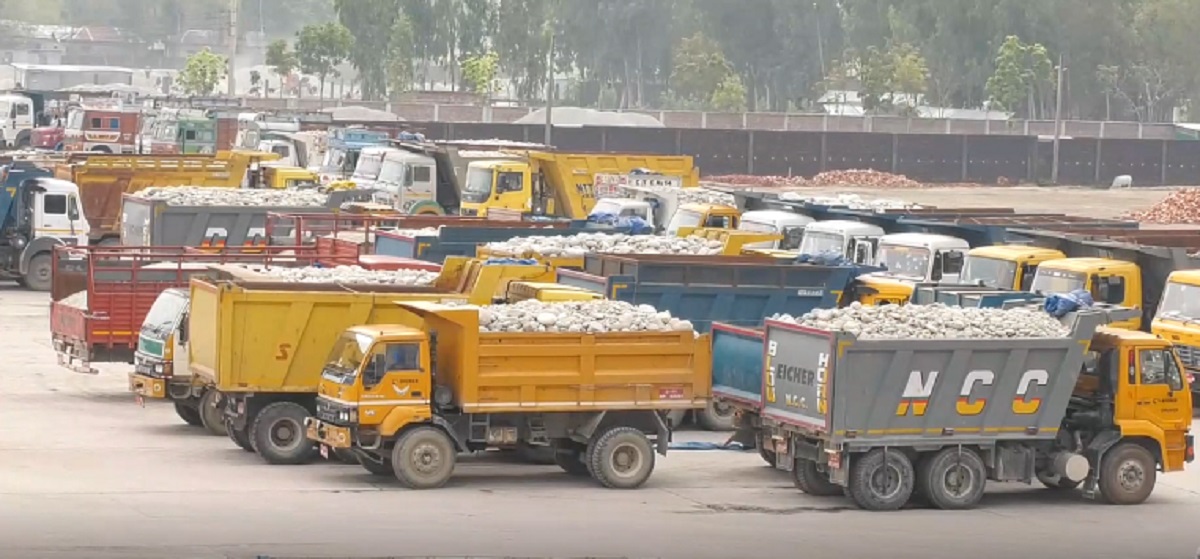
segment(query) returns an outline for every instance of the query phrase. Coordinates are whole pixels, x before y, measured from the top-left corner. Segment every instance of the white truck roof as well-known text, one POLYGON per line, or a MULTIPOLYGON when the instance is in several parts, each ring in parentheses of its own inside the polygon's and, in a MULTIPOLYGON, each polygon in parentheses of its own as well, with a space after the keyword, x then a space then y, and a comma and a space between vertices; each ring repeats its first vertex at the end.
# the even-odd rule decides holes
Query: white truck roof
POLYGON ((743 222, 748 221, 767 224, 778 225, 805 225, 813 223, 815 220, 811 217, 783 210, 756 210, 743 213, 741 218, 743 222))
POLYGON ((830 220, 826 221, 816 221, 805 226, 805 232, 819 232, 845 234, 863 236, 882 236, 886 233, 882 228, 871 224, 850 220, 830 220))
POLYGON ((926 233, 899 233, 881 236, 880 244, 889 244, 901 246, 935 249, 969 249, 969 243, 962 239, 945 235, 926 233))

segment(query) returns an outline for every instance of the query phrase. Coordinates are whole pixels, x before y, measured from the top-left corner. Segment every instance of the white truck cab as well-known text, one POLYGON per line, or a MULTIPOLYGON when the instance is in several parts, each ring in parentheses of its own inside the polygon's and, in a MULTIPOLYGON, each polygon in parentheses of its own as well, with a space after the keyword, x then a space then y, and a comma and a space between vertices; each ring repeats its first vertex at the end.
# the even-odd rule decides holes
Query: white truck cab
POLYGON ((36 178, 23 181, 20 186, 0 192, 0 202, 6 202, 0 217, 4 234, 0 239, 0 278, 14 280, 24 286, 37 291, 49 291, 51 287, 53 248, 60 245, 88 246, 90 227, 84 214, 78 187, 72 182, 50 178, 36 178))
POLYGON ((600 198, 589 214, 589 216, 593 216, 606 214, 621 217, 638 217, 650 224, 656 224, 657 215, 654 205, 645 200, 625 198, 600 198))
POLYGON ((32 131, 35 126, 36 108, 33 99, 24 95, 10 93, 8 94, 0 94, 0 147, 11 148, 24 148, 30 145, 32 131))
POLYGON ((879 237, 876 265, 886 268, 882 275, 901 279, 925 282, 957 283, 970 247, 965 240, 950 236, 926 233, 898 233, 879 237))
POLYGON ((411 213, 419 203, 437 203, 437 161, 430 156, 401 149, 393 149, 384 153, 374 187, 387 193, 389 205, 402 212, 411 213))
POLYGON ((874 265, 876 249, 879 240, 885 233, 883 229, 871 224, 849 220, 814 221, 805 226, 802 240, 800 244, 799 253, 811 255, 822 254, 839 254, 857 264, 874 265))
POLYGON ((783 240, 746 244, 744 248, 759 249, 798 250, 801 244, 806 227, 815 221, 810 217, 782 210, 758 210, 743 213, 737 230, 760 233, 779 234, 783 236, 783 240))

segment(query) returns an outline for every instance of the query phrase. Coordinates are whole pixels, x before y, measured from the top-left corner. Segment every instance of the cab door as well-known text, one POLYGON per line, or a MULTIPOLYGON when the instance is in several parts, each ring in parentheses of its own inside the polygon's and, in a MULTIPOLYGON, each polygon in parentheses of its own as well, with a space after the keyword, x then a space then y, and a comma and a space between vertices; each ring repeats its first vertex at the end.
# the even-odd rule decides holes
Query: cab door
POLYGON ((1166 348, 1141 348, 1136 351, 1134 366, 1129 367, 1131 379, 1136 379, 1134 390, 1134 419, 1143 421, 1158 429, 1149 429, 1147 435, 1161 429, 1165 472, 1182 469, 1186 461, 1187 445, 1187 431, 1192 419, 1191 397, 1177 361, 1172 351, 1166 348))
POLYGON ((426 342, 413 341, 401 341, 379 342, 373 348, 362 379, 362 390, 359 407, 360 422, 367 425, 379 424, 397 408, 401 408, 399 414, 407 418, 404 423, 431 416, 430 403, 432 387, 431 376, 427 373, 428 347, 426 342))
POLYGON ((61 193, 44 193, 36 197, 34 229, 34 237, 59 237, 74 234, 73 224, 68 214, 68 195, 61 193))
POLYGON ((495 176, 495 182, 493 186, 493 195, 488 206, 492 208, 510 209, 520 211, 533 211, 532 203, 534 198, 531 186, 531 179, 529 171, 496 171, 495 176))

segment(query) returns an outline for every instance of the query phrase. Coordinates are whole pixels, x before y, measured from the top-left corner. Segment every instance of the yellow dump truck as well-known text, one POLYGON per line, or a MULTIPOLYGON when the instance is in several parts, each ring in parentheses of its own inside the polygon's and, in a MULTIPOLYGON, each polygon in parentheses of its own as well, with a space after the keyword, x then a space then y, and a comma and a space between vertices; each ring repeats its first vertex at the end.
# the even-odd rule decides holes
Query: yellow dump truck
POLYGON ((261 180, 259 167, 261 163, 278 159, 279 155, 271 153, 221 151, 214 155, 95 155, 83 160, 58 166, 55 172, 57 177, 78 184, 84 208, 82 213, 89 219, 91 242, 104 244, 119 243, 122 195, 137 192, 149 187, 189 186, 235 188, 243 186, 258 186, 261 180))
POLYGON ((427 303, 398 304, 394 324, 347 327, 331 350, 321 376, 316 416, 307 421, 307 436, 327 450, 350 449, 370 473, 395 476, 410 489, 440 488, 453 475, 457 453, 529 445, 554 448, 556 464, 572 475, 589 475, 609 488, 631 489, 643 485, 653 470, 656 451, 665 455, 671 434, 659 410, 704 408, 712 392, 709 338, 688 332, 572 333, 481 333, 478 308, 427 303))
POLYGON ((975 248, 968 251, 960 279, 961 283, 968 284, 972 283, 999 289, 1009 289, 1025 291, 1030 289, 1039 266, 1046 261, 1065 258, 1065 254, 1059 250, 1026 245, 996 245, 975 248))
POLYGON ((518 160, 502 159, 473 161, 469 163, 461 194, 461 214, 471 216, 486 216, 489 210, 500 208, 535 214, 585 220, 596 203, 594 184, 595 175, 608 173, 627 174, 639 168, 649 169, 658 173, 682 177, 684 187, 693 187, 699 184, 699 170, 695 167, 691 156, 671 156, 628 154, 579 154, 538 151, 524 151, 518 160))
POLYGON ((395 303, 409 301, 437 301, 485 304, 503 296, 510 280, 548 281, 551 276, 546 266, 476 266, 460 267, 461 275, 445 274, 431 287, 287 283, 239 280, 194 279, 190 286, 190 310, 188 318, 188 364, 191 384, 209 387, 219 394, 227 434, 240 448, 257 453, 270 464, 298 464, 312 460, 316 449, 304 439, 303 420, 313 413, 317 384, 330 347, 346 328, 358 325, 393 323, 402 316, 395 303))

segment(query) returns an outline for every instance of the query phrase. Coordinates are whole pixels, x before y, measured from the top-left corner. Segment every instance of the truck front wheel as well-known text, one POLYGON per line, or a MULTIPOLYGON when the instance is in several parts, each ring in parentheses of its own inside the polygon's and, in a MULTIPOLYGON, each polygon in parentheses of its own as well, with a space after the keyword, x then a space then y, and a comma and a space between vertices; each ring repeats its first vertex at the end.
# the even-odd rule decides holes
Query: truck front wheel
POLYGON ((973 508, 982 499, 986 483, 986 469, 982 460, 976 452, 970 448, 952 447, 942 450, 921 463, 919 470, 920 484, 929 500, 935 507, 945 510, 957 510, 973 508))
POLYGON ((224 419, 224 414, 222 409, 218 405, 220 398, 220 393, 212 388, 204 392, 199 401, 198 407, 201 424, 212 434, 218 436, 223 436, 227 435, 224 419))
POLYGON ((47 292, 51 290, 52 286, 52 263, 50 254, 43 253, 35 256, 30 260, 29 266, 23 278, 26 286, 30 289, 36 291, 47 292))
POLYGON ((592 441, 588 451, 588 457, 591 472, 595 479, 606 487, 616 489, 634 489, 642 486, 652 473, 655 463, 654 451, 646 435, 639 430, 628 427, 613 427, 592 441))
POLYGON ((1154 456, 1142 446, 1132 443, 1123 443, 1106 452, 1101 462, 1099 477, 1099 489, 1105 500, 1112 504, 1127 505, 1143 503, 1152 492, 1156 483, 1157 463, 1154 456))
POLYGON ((177 414, 184 422, 190 426, 202 426, 202 419, 199 410, 182 402, 176 401, 174 404, 174 409, 177 414))
POLYGON ((912 462, 905 454, 893 450, 873 449, 852 462, 849 484, 849 495, 856 505, 865 510, 876 511, 887 511, 898 510, 906 504, 912 495, 916 477, 912 462))
POLYGON ((843 488, 831 482, 827 474, 819 469, 815 461, 803 459, 797 459, 792 472, 794 484, 800 490, 810 495, 823 497, 843 495, 843 488))
POLYGON ((422 426, 413 429, 403 434, 393 448, 392 461, 395 476, 406 487, 412 489, 433 489, 443 486, 451 477, 455 467, 457 454, 453 441, 442 431, 436 427, 422 426))
POLYGON ((254 443, 255 450, 267 463, 277 465, 290 465, 305 464, 312 461, 316 453, 315 443, 307 439, 304 423, 310 412, 302 406, 292 402, 275 402, 264 407, 253 420, 249 434, 254 443))

